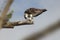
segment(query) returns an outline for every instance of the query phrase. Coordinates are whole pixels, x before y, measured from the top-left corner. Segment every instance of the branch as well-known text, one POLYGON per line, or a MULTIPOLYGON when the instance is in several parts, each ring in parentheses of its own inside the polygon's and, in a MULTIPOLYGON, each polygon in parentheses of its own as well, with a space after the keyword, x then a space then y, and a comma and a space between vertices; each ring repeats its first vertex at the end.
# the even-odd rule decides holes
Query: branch
POLYGON ((48 28, 40 32, 40 31, 33 34, 24 39, 25 40, 38 40, 36 39, 41 38, 48 34, 48 33, 52 32, 58 28, 60 28, 60 19, 59 21, 53 24, 48 26, 48 28))
POLYGON ((4 19, 11 5, 13 1, 14 0, 6 0, 8 1, 5 7, 4 8, 4 9, 1 15, 2 19, 0 21, 0 30, 2 28, 4 23, 4 19))
POLYGON ((14 26, 18 26, 25 25, 32 25, 33 23, 33 22, 29 20, 24 20, 26 21, 22 21, 14 22, 8 22, 7 24, 3 25, 3 28, 14 28, 14 26))

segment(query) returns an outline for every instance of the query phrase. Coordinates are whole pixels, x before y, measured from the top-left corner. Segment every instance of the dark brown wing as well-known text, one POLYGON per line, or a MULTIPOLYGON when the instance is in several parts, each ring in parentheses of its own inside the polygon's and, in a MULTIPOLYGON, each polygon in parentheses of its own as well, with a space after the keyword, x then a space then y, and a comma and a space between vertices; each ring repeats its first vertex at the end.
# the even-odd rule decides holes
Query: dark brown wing
POLYGON ((41 9, 40 12, 38 12, 34 14, 33 13, 33 17, 37 17, 38 16, 44 12, 48 10, 45 9, 41 9))
POLYGON ((40 15, 41 13, 42 15, 42 11, 39 13, 37 13, 33 14, 33 17, 36 17, 40 15))

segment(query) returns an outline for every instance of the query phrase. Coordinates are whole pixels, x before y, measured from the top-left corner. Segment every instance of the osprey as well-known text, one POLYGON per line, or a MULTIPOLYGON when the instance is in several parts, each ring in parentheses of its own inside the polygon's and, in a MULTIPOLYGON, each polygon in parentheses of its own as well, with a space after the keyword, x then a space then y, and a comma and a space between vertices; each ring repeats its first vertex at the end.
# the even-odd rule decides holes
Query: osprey
POLYGON ((44 12, 48 10, 44 9, 41 9, 35 8, 31 8, 27 9, 24 13, 24 18, 30 20, 34 19, 33 18, 33 17, 37 17, 38 16, 44 12))

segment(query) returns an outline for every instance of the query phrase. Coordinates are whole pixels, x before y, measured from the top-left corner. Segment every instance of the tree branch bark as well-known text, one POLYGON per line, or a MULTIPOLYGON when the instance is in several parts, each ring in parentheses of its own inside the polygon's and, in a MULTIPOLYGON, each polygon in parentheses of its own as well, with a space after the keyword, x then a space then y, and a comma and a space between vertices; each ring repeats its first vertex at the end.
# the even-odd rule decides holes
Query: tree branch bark
POLYGON ((4 23, 4 19, 11 5, 13 1, 14 0, 8 0, 8 1, 1 15, 0 24, 0 30, 2 28, 4 23))
POLYGON ((32 25, 33 23, 33 22, 29 20, 24 20, 26 21, 22 21, 14 22, 8 22, 7 24, 3 25, 3 28, 14 28, 14 26, 18 26, 25 25, 32 25))

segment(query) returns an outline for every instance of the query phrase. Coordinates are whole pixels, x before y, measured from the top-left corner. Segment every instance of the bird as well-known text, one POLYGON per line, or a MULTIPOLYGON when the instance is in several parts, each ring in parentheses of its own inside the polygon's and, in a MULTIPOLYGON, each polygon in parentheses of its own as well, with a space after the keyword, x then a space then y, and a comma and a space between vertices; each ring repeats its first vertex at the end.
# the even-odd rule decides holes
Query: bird
POLYGON ((33 17, 36 17, 43 13, 43 12, 47 11, 47 9, 43 9, 35 8, 29 8, 25 10, 24 14, 24 18, 29 20, 33 20, 33 17))

